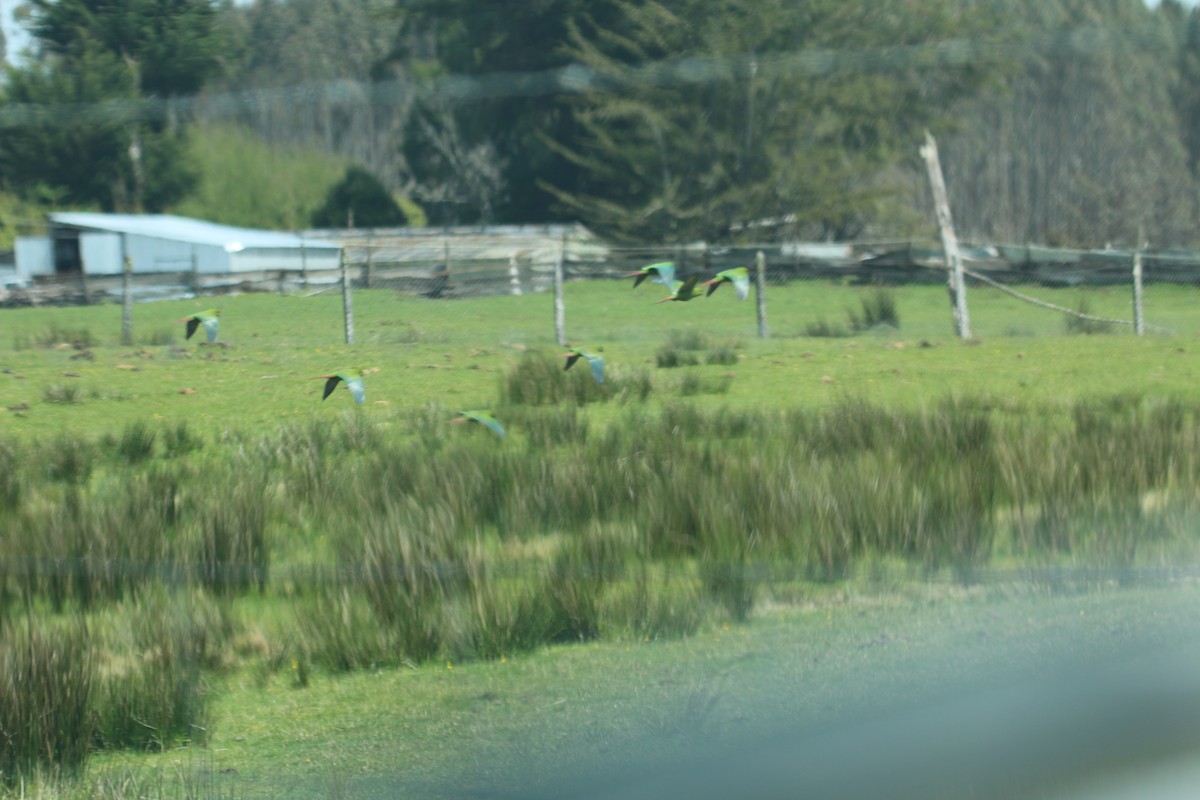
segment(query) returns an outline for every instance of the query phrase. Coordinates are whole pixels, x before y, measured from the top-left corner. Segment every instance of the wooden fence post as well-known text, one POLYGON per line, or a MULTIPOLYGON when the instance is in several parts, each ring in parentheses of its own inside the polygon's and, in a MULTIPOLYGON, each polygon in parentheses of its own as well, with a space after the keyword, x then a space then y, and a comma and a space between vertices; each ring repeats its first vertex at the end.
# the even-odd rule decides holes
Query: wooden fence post
POLYGON ((963 339, 971 339, 971 333, 962 263, 948 203, 947 194, 935 140, 929 132, 925 130, 925 142, 920 148, 920 153, 926 164, 934 200, 936 214, 941 236, 948 274, 948 289, 952 305, 956 334, 963 339))
POLYGON ((759 250, 756 255, 756 279, 755 288, 757 321, 759 338, 768 339, 767 315, 765 293, 766 283, 766 257, 763 251, 759 250))
POLYGON ((132 274, 133 268, 131 256, 125 255, 124 259, 122 287, 123 293, 122 334, 121 338, 122 344, 127 346, 133 344, 132 327, 133 308, 132 293, 132 274))
POLYGON ((564 236, 559 248, 554 267, 554 316, 556 341, 561 346, 566 346, 567 342, 565 331, 564 275, 564 269, 565 249, 566 245, 564 236))
POLYGON ((344 318, 345 336, 346 344, 354 344, 354 330, 351 287, 348 262, 344 245, 339 252, 339 259, 341 272, 344 318))
POLYGON ((1133 320, 1135 333, 1139 336, 1144 335, 1145 327, 1143 300, 1143 261, 1141 249, 1136 249, 1133 255, 1133 320))
POLYGON ((509 272, 510 294, 514 296, 518 296, 522 295, 522 290, 520 280, 518 257, 515 253, 510 256, 509 265, 509 272))
POLYGON ((192 244, 191 251, 191 288, 194 295, 200 297, 201 284, 199 274, 199 260, 196 246, 192 244))
POLYGON ((373 248, 373 244, 372 239, 369 235, 366 244, 366 268, 365 284, 367 289, 374 288, 373 248))

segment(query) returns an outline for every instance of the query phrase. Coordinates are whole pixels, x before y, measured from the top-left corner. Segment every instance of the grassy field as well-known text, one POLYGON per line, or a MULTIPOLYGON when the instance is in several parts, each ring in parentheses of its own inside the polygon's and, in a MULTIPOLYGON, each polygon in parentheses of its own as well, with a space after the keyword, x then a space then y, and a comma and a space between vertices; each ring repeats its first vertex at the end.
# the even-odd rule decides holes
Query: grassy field
MULTIPOLYGON (((310 377, 357 365, 370 370, 367 412, 379 418, 396 409, 436 404, 450 409, 494 405, 499 378, 526 348, 554 349, 552 300, 546 294, 444 302, 364 290, 355 294, 356 345, 344 345, 341 300, 335 293, 302 298, 247 294, 222 300, 221 346, 210 348, 183 341, 183 326, 173 320, 216 302, 176 301, 135 306, 134 346, 120 347, 121 308, 114 304, 77 308, 5 310, 0 330, 0 408, 29 407, 0 417, 5 431, 20 437, 59 432, 100 432, 136 420, 171 423, 184 420, 206 433, 328 416, 336 402, 319 403, 320 384, 310 377)), ((771 289, 769 315, 772 339, 758 340, 752 302, 739 303, 720 293, 701 301, 655 305, 659 287, 649 284, 631 292, 624 283, 586 282, 567 286, 567 335, 573 345, 602 349, 613 373, 653 369, 656 352, 672 339, 696 336, 737 353, 736 370, 719 364, 700 367, 700 373, 734 375, 726 393, 705 402, 739 407, 828 406, 849 397, 912 407, 949 394, 992 396, 1052 403, 1123 391, 1191 396, 1200 358, 1193 345, 1200 327, 1191 322, 1194 292, 1176 287, 1150 287, 1151 319, 1181 332, 1172 336, 1064 336, 1064 316, 1023 305, 995 291, 973 293, 977 344, 965 346, 953 338, 944 289, 937 286, 908 287, 897 293, 900 325, 846 338, 805 337, 806 328, 823 320, 840 324, 874 290, 801 282, 771 289)), ((1129 317, 1125 290, 1088 290, 1091 313, 1129 317)), ((1048 294, 1056 302, 1074 308, 1074 292, 1067 297, 1048 294)))
MULTIPOLYGON (((1188 638, 1200 493, 1200 410, 1194 386, 1200 363, 1187 288, 1149 287, 1151 320, 1178 333, 1070 335, 1062 318, 995 293, 973 293, 974 342, 952 339, 943 287, 889 289, 900 323, 832 337, 806 334, 847 326, 881 291, 813 282, 771 287, 771 339, 757 339, 753 308, 724 291, 701 301, 655 305, 657 287, 591 281, 566 287, 570 343, 605 354, 609 378, 599 387, 583 367, 563 373, 548 295, 433 301, 376 291, 355 294, 356 346, 342 344, 341 297, 254 295, 136 305, 133 345, 121 345, 119 305, 0 311, 0 525, 0 703, 0 729, 31 732, 0 759, 6 785, 52 766, 79 771, 78 783, 45 782, 46 792, 90 796, 461 796, 473 787, 544 787, 602 764, 644 765, 787 728, 793 732, 873 710, 1003 665, 1018 671, 1050 656, 1119 655, 1188 638), (184 342, 179 317, 214 304, 223 311, 218 345, 184 342), (367 403, 357 408, 344 389, 322 402, 319 374, 366 368, 367 403), (506 439, 448 424, 462 408, 493 408, 510 431, 506 439), (90 699, 73 707, 52 701, 65 693, 90 699)), ((1087 290, 1090 313, 1127 317, 1126 291, 1087 290)), ((1075 308, 1083 296, 1073 291, 1046 298, 1075 308)))

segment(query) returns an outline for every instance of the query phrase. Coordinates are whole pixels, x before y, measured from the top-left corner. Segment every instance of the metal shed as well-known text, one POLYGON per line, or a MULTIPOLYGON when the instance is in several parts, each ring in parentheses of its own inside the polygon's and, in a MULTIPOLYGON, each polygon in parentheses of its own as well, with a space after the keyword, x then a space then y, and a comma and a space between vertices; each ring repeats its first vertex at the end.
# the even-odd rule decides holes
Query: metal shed
POLYGON ((302 237, 298 234, 226 226, 206 221, 169 215, 111 214, 87 212, 58 212, 48 215, 48 236, 25 238, 17 247, 17 271, 29 276, 86 274, 97 276, 122 274, 125 256, 130 257, 134 273, 197 273, 203 275, 228 275, 276 270, 336 270, 341 247, 335 243, 302 237))

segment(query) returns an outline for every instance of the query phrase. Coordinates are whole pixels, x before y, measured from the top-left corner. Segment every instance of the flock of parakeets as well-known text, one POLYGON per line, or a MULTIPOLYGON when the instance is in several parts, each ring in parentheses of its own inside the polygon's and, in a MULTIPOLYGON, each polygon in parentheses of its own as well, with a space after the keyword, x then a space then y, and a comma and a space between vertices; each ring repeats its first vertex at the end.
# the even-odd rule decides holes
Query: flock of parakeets
MULTIPOLYGON (((672 295, 656 302, 685 302, 697 297, 701 291, 697 288, 700 276, 694 274, 683 280, 675 280, 674 262, 659 262, 630 273, 625 277, 635 277, 634 288, 648 278, 667 287, 672 295)), ((339 383, 344 383, 358 405, 364 404, 366 395, 363 370, 355 369, 315 377, 325 381, 321 400, 327 399, 335 390, 339 383)), ((744 266, 719 271, 716 276, 700 285, 708 287, 705 296, 709 296, 724 283, 731 283, 740 300, 745 300, 749 292, 749 271, 744 266)), ((208 309, 179 319, 178 322, 186 323, 186 338, 190 339, 200 325, 204 326, 208 344, 217 340, 220 310, 208 309)), ((604 382, 605 363, 603 357, 576 348, 562 355, 566 359, 564 370, 568 370, 580 359, 587 360, 596 383, 604 382)), ((459 412, 460 416, 453 419, 454 423, 476 423, 503 437, 507 432, 488 410, 468 410, 459 412)))
MULTIPOLYGON (((635 277, 634 288, 648 278, 665 286, 671 291, 671 296, 656 302, 681 301, 688 301, 698 296, 697 285, 700 275, 693 275, 683 280, 676 280, 674 262, 659 262, 629 273, 625 277, 635 277)), ((700 285, 708 287, 705 296, 710 296, 722 283, 730 283, 734 288, 740 300, 745 300, 749 293, 749 270, 745 267, 735 267, 718 272, 714 277, 700 285)))

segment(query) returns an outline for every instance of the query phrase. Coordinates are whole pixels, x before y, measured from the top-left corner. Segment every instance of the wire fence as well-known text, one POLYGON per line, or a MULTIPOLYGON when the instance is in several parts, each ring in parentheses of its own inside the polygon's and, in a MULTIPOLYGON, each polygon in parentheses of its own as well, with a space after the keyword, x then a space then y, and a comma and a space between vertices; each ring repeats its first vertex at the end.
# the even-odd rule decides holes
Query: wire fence
MULTIPOLYGON (((405 302, 404 317, 428 330, 453 329, 479 310, 455 301, 488 298, 545 296, 547 309, 527 317, 515 335, 559 341, 606 336, 605 307, 586 298, 592 287, 623 281, 649 264, 670 262, 677 280, 696 275, 706 282, 722 270, 746 266, 751 278, 752 302, 689 314, 646 316, 643 330, 623 325, 621 336, 654 336, 668 318, 677 327, 710 327, 740 337, 849 336, 883 322, 903 336, 944 338, 954 335, 953 308, 945 293, 947 270, 941 248, 923 242, 794 243, 723 246, 702 244, 606 245, 579 225, 500 228, 305 232, 341 243, 344 274, 352 290, 388 290, 405 302), (881 294, 893 297, 894 314, 879 320, 861 319, 861 301, 881 294), (761 262, 762 282, 755 280, 761 262)), ((967 243, 961 249, 974 337, 1096 334, 1188 335, 1200 332, 1200 321, 1194 312, 1200 281, 1200 253, 1065 248, 967 243)), ((128 291, 136 301, 260 292, 305 295, 342 291, 343 270, 282 268, 223 274, 142 271, 136 263, 127 284, 123 276, 80 273, 41 277, 29 286, 7 289, 0 302, 9 305, 69 304, 121 300, 128 291)), ((672 289, 652 274, 632 296, 641 304, 670 298, 672 289)))

